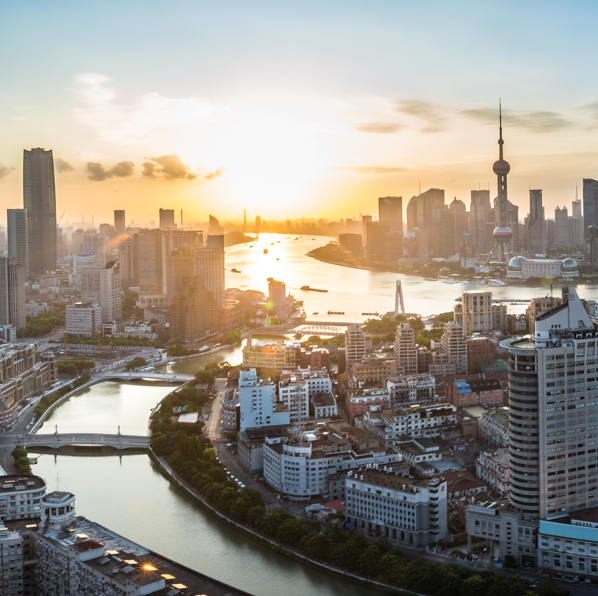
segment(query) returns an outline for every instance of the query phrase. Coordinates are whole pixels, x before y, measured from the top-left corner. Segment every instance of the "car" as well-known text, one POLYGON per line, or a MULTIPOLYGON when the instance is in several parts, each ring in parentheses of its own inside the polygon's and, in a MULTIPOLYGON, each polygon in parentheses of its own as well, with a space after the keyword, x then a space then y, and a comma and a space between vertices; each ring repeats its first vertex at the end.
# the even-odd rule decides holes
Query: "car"
POLYGON ((540 585, 541 581, 539 580, 537 580, 532 583, 531 583, 529 587, 532 589, 538 588, 537 587, 540 585))
POLYGON ((25 428, 26 432, 27 431, 31 428, 30 427, 28 424, 25 428))

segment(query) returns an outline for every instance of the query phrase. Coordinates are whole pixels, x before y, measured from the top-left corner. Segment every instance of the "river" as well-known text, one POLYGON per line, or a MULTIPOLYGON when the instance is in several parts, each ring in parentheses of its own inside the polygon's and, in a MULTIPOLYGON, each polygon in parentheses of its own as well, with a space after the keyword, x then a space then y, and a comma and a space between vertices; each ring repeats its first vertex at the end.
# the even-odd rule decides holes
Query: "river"
MULTIPOLYGON (((320 596, 367 596, 371 590, 314 569, 282 555, 228 526, 199 507, 185 492, 168 481, 146 454, 115 456, 76 456, 43 454, 32 470, 45 479, 49 490, 68 490, 77 496, 77 512, 167 557, 257 596, 310 596, 316 593, 320 596)), ((142 419, 146 427, 149 410, 174 387, 156 385, 151 383, 135 384, 105 381, 82 391, 57 408, 46 424, 52 433, 55 423, 62 432, 67 428, 83 432, 103 428, 114 430, 119 426, 139 430, 142 419)))
MULTIPOLYGON (((426 281, 423 277, 351 268, 321 262, 307 256, 309 250, 326 244, 332 238, 273 234, 262 234, 256 242, 229 247, 226 251, 226 287, 238 287, 242 289, 255 289, 268 293, 268 276, 287 283, 287 288, 294 296, 303 300, 308 320, 321 322, 334 321, 360 322, 367 318, 364 312, 375 312, 384 313, 394 310, 395 283, 398 278, 402 283, 406 311, 426 316, 452 310, 455 299, 467 290, 491 290, 496 298, 507 299, 527 299, 548 294, 551 290, 548 286, 513 285, 501 287, 480 286, 460 283, 446 285, 440 281, 426 281), (325 293, 300 290, 305 285, 329 291, 325 293), (328 315, 328 310, 346 313, 343 315, 328 315), (233 267, 241 273, 232 272, 233 267), (268 250, 268 254, 263 253, 264 248, 268 250)), ((598 288, 597 284, 578 284, 577 288, 580 296, 587 299, 596 299, 598 288)), ((509 312, 517 314, 524 312, 526 304, 508 305, 509 312)), ((555 286, 555 293, 560 296, 560 287, 555 286)))

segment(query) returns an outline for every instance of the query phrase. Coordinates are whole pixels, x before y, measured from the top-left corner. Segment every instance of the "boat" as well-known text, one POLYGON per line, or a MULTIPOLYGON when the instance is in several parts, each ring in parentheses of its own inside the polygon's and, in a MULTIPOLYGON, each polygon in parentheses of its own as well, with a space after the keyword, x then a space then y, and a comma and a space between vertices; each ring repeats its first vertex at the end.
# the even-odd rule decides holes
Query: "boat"
POLYGON ((454 284, 458 283, 455 279, 451 278, 448 278, 444 280, 443 279, 442 283, 449 284, 454 284))
POLYGON ((362 312, 361 315, 364 316, 379 316, 379 313, 377 312, 371 312, 373 313, 367 312, 362 312))
POLYGON ((501 286, 507 286, 508 284, 501 280, 494 279, 490 279, 487 283, 487 285, 496 287, 501 286))
POLYGON ((425 278, 425 281, 437 281, 437 278, 425 278))
POLYGON ((172 366, 176 364, 176 362, 175 361, 171 361, 167 363, 168 366, 172 366))
POLYGON ((232 267, 231 272, 237 273, 241 273, 241 271, 235 268, 233 268, 232 267))
POLYGON ((305 285, 301 287, 301 290, 306 291, 311 291, 327 293, 328 291, 327 289, 323 289, 313 288, 308 285, 305 285))
POLYGON ((312 240, 315 240, 315 238, 312 238, 312 240))
POLYGON ((277 243, 280 243, 280 241, 277 241, 277 243))
POLYGON ((329 315, 344 315, 345 313, 346 312, 340 311, 330 311, 330 310, 326 313, 329 315))
POLYGON ((312 313, 314 314, 312 315, 317 315, 320 313, 317 311, 312 313))
POLYGON ((268 249, 266 248, 263 249, 263 254, 268 254, 268 249))
POLYGON ((277 262, 279 259, 280 258, 276 258, 277 262))

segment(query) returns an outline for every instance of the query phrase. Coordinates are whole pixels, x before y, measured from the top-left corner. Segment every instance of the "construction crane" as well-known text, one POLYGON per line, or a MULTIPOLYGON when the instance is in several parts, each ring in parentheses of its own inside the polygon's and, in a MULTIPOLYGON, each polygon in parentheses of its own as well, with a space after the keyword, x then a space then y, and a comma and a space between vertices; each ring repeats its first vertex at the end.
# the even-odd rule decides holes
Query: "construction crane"
POLYGON ((66 210, 64 210, 62 214, 58 220, 57 222, 57 226, 59 226, 61 221, 63 217, 66 212, 66 210))

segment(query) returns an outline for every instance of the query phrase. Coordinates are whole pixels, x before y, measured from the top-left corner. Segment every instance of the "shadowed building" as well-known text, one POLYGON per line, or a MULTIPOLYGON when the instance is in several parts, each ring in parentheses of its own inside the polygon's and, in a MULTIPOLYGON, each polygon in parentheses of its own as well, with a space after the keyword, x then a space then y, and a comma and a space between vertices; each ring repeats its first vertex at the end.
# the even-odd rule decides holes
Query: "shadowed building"
POLYGON ((26 209, 7 209, 7 216, 8 242, 8 257, 16 259, 19 264, 23 265, 25 276, 27 276, 29 272, 28 244, 27 215, 26 209))
POLYGON ((390 232, 403 232, 402 207, 402 197, 395 197, 388 196, 378 198, 379 206, 379 221, 383 223, 388 224, 390 228, 390 232))
POLYGON ((42 274, 56 270, 57 251, 55 182, 52 150, 45 151, 42 147, 24 151, 23 170, 23 184, 24 206, 27 211, 28 226, 28 246, 29 272, 35 274, 42 274))

